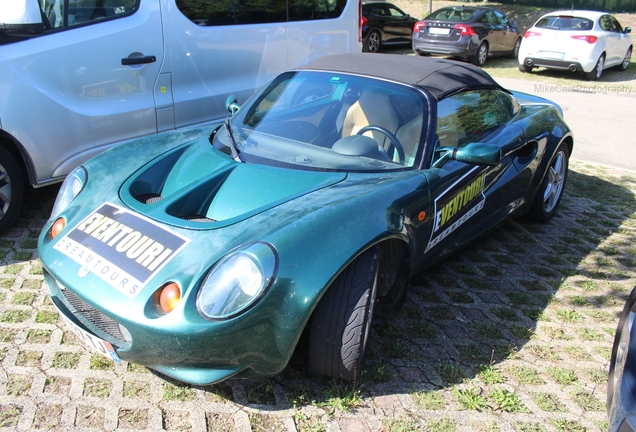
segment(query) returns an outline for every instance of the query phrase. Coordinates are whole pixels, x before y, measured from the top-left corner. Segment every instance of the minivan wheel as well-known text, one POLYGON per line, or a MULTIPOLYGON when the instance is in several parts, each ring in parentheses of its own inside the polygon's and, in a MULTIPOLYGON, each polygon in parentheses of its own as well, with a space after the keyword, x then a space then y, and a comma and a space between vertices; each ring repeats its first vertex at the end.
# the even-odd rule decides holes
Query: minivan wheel
POLYGON ((16 160, 10 152, 4 148, 0 146, 0 234, 7 230, 12 224, 18 215, 22 200, 24 189, 24 183, 21 171, 16 160))

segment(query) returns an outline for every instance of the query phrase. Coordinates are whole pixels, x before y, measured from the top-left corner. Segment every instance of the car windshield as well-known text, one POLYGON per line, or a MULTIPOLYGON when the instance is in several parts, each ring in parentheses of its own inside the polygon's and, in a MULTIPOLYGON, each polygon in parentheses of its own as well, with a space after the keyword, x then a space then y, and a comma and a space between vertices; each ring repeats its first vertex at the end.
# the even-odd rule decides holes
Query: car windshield
POLYGON ((471 20, 476 13, 476 9, 462 8, 445 8, 434 12, 424 19, 429 20, 442 20, 462 22, 466 22, 471 20))
POLYGON ((422 153, 424 130, 428 123, 428 112, 425 94, 411 87, 377 79, 330 72, 301 71, 285 73, 279 76, 262 91, 251 98, 231 119, 226 128, 217 129, 213 141, 214 146, 246 163, 258 163, 314 170, 361 171, 401 170, 415 166, 422 153), (235 144, 232 149, 232 138, 235 144))
POLYGON ((561 16, 547 16, 540 19, 535 25, 535 27, 557 30, 573 31, 592 30, 593 26, 593 21, 589 19, 580 17, 559 15, 561 16))

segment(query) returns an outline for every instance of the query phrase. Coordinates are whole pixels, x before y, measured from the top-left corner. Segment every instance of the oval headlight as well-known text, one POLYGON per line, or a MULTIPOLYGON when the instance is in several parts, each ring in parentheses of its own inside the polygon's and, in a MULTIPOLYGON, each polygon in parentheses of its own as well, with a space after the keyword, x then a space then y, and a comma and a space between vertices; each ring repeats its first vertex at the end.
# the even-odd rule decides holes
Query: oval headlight
POLYGON ((273 281, 277 270, 277 254, 272 245, 262 242, 258 242, 239 247, 220 260, 208 273, 202 283, 197 296, 197 309, 202 316, 209 319, 225 319, 230 318, 246 310, 258 301, 265 293, 273 281))
POLYGON ((59 191, 51 213, 50 220, 55 219, 60 213, 64 211, 77 195, 81 192, 85 185, 87 180, 87 172, 81 165, 69 174, 64 181, 59 191))

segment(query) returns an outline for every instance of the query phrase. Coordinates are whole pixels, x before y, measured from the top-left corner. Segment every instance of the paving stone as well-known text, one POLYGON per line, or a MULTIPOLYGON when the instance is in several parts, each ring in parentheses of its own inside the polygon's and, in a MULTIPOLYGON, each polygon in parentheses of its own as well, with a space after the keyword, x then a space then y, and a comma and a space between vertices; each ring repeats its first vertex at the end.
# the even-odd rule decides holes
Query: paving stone
POLYGON ((247 403, 251 381, 231 380, 208 387, 181 387, 174 393, 174 384, 138 365, 103 362, 59 320, 47 294, 33 242, 44 223, 55 196, 55 188, 37 189, 32 195, 47 211, 31 209, 19 226, 0 237, 0 426, 12 430, 48 430, 80 431, 129 430, 251 431, 256 418, 279 430, 372 431, 388 430, 387 422, 428 427, 453 424, 457 430, 505 430, 555 430, 555 419, 574 430, 600 431, 606 418, 604 405, 608 357, 619 312, 636 279, 636 269, 627 261, 636 246, 636 206, 603 207, 615 216, 601 214, 587 222, 583 216, 599 206, 596 198, 576 184, 596 177, 636 189, 635 173, 615 169, 609 170, 573 161, 563 209, 551 223, 541 225, 519 218, 447 261, 417 276, 418 286, 408 295, 408 314, 394 319, 391 330, 405 333, 397 338, 386 334, 386 321, 378 320, 369 342, 373 354, 360 384, 348 384, 360 400, 349 408, 347 396, 334 401, 332 382, 305 370, 302 357, 298 373, 272 376, 273 391, 264 405, 247 403), (524 405, 524 412, 502 413, 492 406, 493 391, 513 391, 524 405), (453 389, 465 390, 478 389, 489 405, 480 412, 463 408, 453 389), (410 393, 427 388, 428 406, 418 405, 410 393), (488 382, 484 371, 489 367, 493 377, 498 370, 502 381, 488 382), (420 317, 426 317, 427 328, 414 333, 420 317), (563 411, 544 409, 550 401, 558 401, 563 411), (595 240, 566 243, 563 238, 576 241, 579 236, 595 240), (599 258, 611 260, 611 266, 599 265, 599 258), (540 275, 542 267, 556 273, 540 275), (294 406, 290 394, 303 403, 294 406), (573 226, 583 234, 572 233, 573 226))

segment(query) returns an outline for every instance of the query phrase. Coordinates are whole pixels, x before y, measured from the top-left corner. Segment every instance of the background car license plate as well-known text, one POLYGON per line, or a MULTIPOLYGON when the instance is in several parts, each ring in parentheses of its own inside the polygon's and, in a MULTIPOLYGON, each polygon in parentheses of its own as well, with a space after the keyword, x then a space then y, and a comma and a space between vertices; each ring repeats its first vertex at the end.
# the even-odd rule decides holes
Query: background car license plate
POLYGON ((428 30, 429 34, 440 35, 449 35, 450 33, 450 29, 446 28, 430 27, 428 27, 428 30))
POLYGON ((545 51, 540 51, 538 55, 542 58, 551 59, 562 60, 564 57, 564 53, 545 51))
POLYGON ((85 343, 104 356, 118 363, 122 362, 121 361, 111 344, 87 332, 72 322, 62 313, 59 314, 62 316, 70 329, 85 343))

